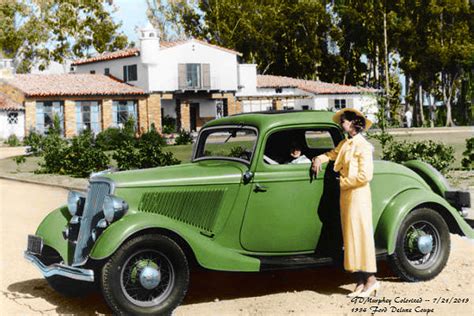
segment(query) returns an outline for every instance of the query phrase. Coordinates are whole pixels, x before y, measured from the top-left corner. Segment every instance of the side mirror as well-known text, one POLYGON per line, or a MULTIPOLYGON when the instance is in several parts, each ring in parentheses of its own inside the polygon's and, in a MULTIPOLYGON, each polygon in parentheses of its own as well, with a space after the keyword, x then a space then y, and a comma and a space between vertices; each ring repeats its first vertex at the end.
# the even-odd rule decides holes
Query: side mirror
POLYGON ((253 173, 249 170, 247 170, 243 175, 243 183, 246 184, 250 182, 250 181, 253 177, 253 173))

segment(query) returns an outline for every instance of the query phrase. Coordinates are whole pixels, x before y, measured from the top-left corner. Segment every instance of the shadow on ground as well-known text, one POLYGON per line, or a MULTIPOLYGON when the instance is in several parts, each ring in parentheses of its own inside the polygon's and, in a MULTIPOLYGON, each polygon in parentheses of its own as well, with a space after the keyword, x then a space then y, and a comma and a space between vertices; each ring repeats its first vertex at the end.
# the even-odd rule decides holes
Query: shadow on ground
MULTIPOLYGON (((346 295, 349 291, 341 286, 354 284, 351 274, 345 272, 338 267, 322 267, 324 268, 297 270, 289 270, 255 273, 231 272, 218 272, 200 269, 193 271, 191 278, 191 283, 186 297, 182 305, 211 302, 215 299, 228 300, 261 296, 296 291, 312 291, 325 295, 330 295, 336 293, 346 295)), ((70 298, 62 296, 49 287, 45 279, 34 279, 12 284, 8 287, 8 293, 4 293, 6 297, 34 311, 36 305, 43 305, 35 302, 35 298, 43 299, 57 308, 47 309, 48 313, 55 312, 59 314, 95 314, 100 313, 107 314, 111 312, 99 292, 80 298, 70 298)), ((387 282, 401 282, 398 278, 394 277, 386 262, 379 262, 379 271, 377 275, 380 280, 387 282)))

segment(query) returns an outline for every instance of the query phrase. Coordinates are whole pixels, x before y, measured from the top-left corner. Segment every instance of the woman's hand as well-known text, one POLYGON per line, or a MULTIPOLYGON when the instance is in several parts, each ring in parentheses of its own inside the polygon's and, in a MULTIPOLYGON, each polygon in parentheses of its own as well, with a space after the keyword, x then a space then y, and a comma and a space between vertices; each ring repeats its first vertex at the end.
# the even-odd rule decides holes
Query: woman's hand
POLYGON ((321 160, 316 157, 315 156, 312 160, 312 164, 311 169, 316 176, 317 176, 320 171, 322 171, 322 164, 321 160))

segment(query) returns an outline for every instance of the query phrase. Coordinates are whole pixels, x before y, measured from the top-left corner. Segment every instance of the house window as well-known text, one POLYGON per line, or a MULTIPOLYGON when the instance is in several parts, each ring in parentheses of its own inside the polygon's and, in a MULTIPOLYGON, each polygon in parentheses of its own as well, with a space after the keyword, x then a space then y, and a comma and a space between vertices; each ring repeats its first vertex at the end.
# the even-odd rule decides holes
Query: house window
POLYGON ((344 99, 335 99, 334 101, 335 109, 341 109, 346 108, 346 100, 344 99))
POLYGON ((309 110, 309 106, 307 105, 303 105, 302 108, 302 110, 309 110))
POLYGON ((18 124, 18 112, 8 112, 7 121, 7 123, 11 125, 15 125, 18 124))
POLYGON ((199 64, 187 64, 186 67, 186 75, 187 87, 192 88, 200 88, 201 86, 201 65, 199 64))
POLYGON ((276 88, 275 91, 277 93, 282 93, 282 88, 280 87, 278 88, 276 88))
POLYGON ((132 81, 136 81, 137 79, 137 66, 136 64, 134 65, 129 65, 123 66, 123 80, 126 82, 132 81))
POLYGON ((101 131, 100 116, 100 107, 98 101, 76 101, 76 121, 77 127, 76 125, 77 134, 87 129, 91 130, 95 135, 101 131))
POLYGON ((64 101, 44 101, 42 102, 36 102, 36 128, 39 133, 47 133, 49 128, 53 126, 53 121, 56 114, 59 118, 60 122, 61 134, 64 134, 64 101))
POLYGON ((104 71, 104 75, 110 75, 110 69, 109 68, 105 68, 104 71))
POLYGON ((113 119, 112 121, 114 126, 122 128, 128 120, 129 118, 133 118, 135 122, 135 126, 137 126, 137 100, 122 100, 120 101, 113 101, 113 119))
POLYGON ((97 72, 95 70, 91 70, 90 73, 91 74, 95 74, 97 72))

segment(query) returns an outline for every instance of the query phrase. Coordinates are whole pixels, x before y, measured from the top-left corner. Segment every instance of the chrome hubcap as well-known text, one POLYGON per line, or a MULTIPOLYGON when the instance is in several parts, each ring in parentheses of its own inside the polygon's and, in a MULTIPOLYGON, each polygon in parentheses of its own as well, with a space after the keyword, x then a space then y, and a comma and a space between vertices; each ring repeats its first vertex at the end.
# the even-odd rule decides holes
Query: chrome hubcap
POLYGON ((433 248, 433 237, 430 235, 423 235, 418 238, 417 245, 420 252, 425 255, 431 252, 433 248))
POLYGON ((149 290, 153 289, 158 286, 161 280, 161 275, 160 271, 154 268, 148 266, 144 268, 143 268, 141 272, 139 277, 140 283, 144 288, 149 290))

